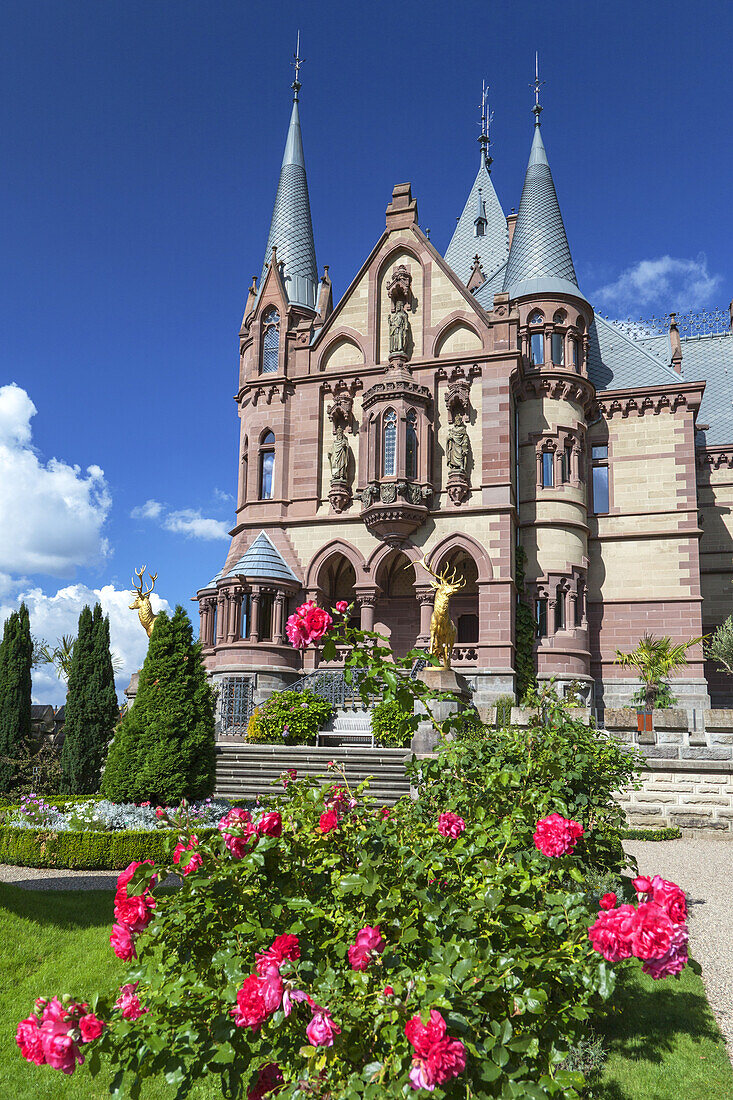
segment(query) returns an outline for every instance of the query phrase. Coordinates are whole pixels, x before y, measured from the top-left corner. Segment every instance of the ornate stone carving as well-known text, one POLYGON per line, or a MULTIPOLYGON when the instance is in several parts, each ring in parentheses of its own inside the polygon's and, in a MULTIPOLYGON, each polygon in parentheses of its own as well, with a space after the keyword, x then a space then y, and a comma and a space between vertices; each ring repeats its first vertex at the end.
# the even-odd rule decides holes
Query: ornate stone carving
POLYGON ((412 305, 411 275, 406 266, 402 264, 395 268, 386 286, 387 294, 391 303, 391 310, 388 316, 389 340, 389 358, 404 361, 409 357, 411 349, 411 336, 409 320, 407 314, 412 305))
POLYGON ((327 410, 327 414, 333 425, 334 434, 339 428, 344 430, 350 427, 352 421, 353 397, 348 391, 342 390, 335 394, 333 403, 328 406, 327 410))
POLYGON ((334 430, 334 437, 328 457, 330 465, 332 481, 347 483, 351 456, 351 450, 342 425, 338 424, 334 430))
POLYGON ((389 352, 390 358, 394 356, 401 358, 407 358, 409 353, 410 331, 409 321, 402 302, 398 301, 395 311, 388 314, 389 336, 389 352))
POLYGON ((450 471, 459 470, 466 474, 470 452, 470 442, 462 413, 457 413, 449 430, 446 446, 446 459, 450 471))
POLYGON ((352 495, 350 487, 347 482, 338 480, 332 480, 329 492, 329 500, 335 512, 340 513, 350 506, 352 500, 352 495))
POLYGON ((469 495, 470 487, 467 474, 461 470, 451 470, 447 483, 447 489, 448 495, 454 505, 461 505, 469 495))
POLYGON ((402 302, 403 307, 409 310, 412 304, 411 275, 408 269, 403 263, 393 269, 392 275, 386 286, 387 293, 392 305, 392 312, 396 310, 398 302, 402 302))
POLYGON ((397 487, 395 483, 385 483, 380 486, 380 498, 383 503, 391 504, 395 502, 397 498, 397 487))

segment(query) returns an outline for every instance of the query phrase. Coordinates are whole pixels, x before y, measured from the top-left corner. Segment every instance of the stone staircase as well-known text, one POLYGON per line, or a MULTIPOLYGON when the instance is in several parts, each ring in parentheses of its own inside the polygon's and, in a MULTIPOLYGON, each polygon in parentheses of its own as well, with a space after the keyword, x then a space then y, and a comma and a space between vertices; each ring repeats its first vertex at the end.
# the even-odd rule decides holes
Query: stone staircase
POLYGON ((376 749, 359 746, 316 748, 308 746, 274 746, 250 744, 232 740, 218 742, 216 752, 216 794, 225 797, 248 799, 264 798, 280 790, 280 775, 289 768, 296 768, 299 778, 318 777, 324 785, 335 780, 334 771, 328 768, 328 762, 332 760, 344 765, 348 783, 353 786, 372 776, 368 792, 381 804, 391 804, 404 795, 409 795, 410 787, 404 768, 405 761, 412 755, 408 749, 376 749))
POLYGON ((363 708, 344 708, 336 711, 334 715, 319 733, 318 738, 318 745, 322 747, 363 747, 374 748, 374 742, 371 724, 371 712, 363 708))

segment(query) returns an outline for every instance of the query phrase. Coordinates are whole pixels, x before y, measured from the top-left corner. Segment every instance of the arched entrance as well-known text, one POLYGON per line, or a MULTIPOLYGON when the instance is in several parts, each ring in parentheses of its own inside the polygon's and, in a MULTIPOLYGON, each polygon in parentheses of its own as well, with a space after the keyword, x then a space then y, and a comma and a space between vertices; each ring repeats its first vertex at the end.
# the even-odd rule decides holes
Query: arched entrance
POLYGON ((415 568, 405 554, 395 549, 383 558, 378 567, 376 579, 380 592, 375 611, 375 629, 388 638, 395 656, 401 657, 416 646, 420 627, 419 606, 415 597, 415 568))
POLYGON ((456 646, 475 645, 479 642, 479 606, 478 569, 474 560, 468 552, 461 547, 456 547, 440 557, 436 572, 443 574, 447 569, 450 574, 455 569, 457 578, 463 577, 467 584, 450 600, 450 616, 456 627, 456 646))
POLYGON ((358 605, 355 601, 355 593, 356 573, 353 565, 342 553, 336 552, 324 563, 319 572, 318 585, 323 595, 323 606, 333 613, 336 603, 340 601, 346 601, 349 605, 353 605, 350 625, 357 627, 360 625, 360 610, 358 605))

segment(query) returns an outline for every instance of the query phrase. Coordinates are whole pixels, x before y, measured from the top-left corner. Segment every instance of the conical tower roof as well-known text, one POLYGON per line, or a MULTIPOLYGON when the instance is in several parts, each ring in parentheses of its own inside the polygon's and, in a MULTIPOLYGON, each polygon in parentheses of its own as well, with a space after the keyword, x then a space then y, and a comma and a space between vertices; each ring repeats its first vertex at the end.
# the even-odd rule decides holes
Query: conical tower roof
POLYGON ((508 234, 506 218, 496 194, 483 150, 482 149, 480 167, 445 255, 445 259, 462 282, 467 283, 471 274, 475 255, 478 254, 482 269, 488 280, 506 262, 508 253, 508 234), (477 222, 483 217, 483 235, 477 234, 477 222))
POLYGON ((580 292, 554 184, 542 138, 537 109, 534 135, 504 281, 504 288, 513 299, 530 293, 549 292, 567 293, 583 298, 580 292))
POLYGON ((318 280, 312 223, 299 113, 298 92, 300 85, 296 79, 293 105, 262 272, 263 280, 270 261, 273 247, 277 247, 277 258, 290 302, 315 310, 318 280))

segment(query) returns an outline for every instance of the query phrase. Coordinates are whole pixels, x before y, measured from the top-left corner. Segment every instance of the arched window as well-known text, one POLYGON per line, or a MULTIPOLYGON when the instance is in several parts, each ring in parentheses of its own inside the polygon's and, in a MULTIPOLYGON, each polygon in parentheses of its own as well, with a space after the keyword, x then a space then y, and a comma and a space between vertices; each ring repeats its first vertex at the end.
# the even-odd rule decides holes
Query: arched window
POLYGON ((554 313, 553 321, 557 324, 565 324, 567 320, 567 315, 565 311, 560 309, 554 313))
POLYGON ((389 409, 385 411, 383 418, 383 476, 396 476, 396 445, 397 417, 394 409, 389 409))
POLYGON ((242 459, 242 489, 241 500, 242 504, 246 503, 248 491, 248 440, 245 436, 242 459))
POLYGON ((418 446, 417 423, 417 415, 415 410, 411 409, 407 414, 406 435, 405 468, 405 476, 408 478, 417 478, 418 474, 418 446))
POLYGON ((260 444, 259 499, 264 500, 272 499, 273 495, 275 451, 275 437, 271 430, 264 433, 260 444))
POLYGON ((280 316, 278 310, 274 307, 270 307, 263 316, 262 363, 261 374, 278 372, 279 350, 279 328, 280 316))
POLYGON ((544 332, 532 332, 530 339, 530 361, 533 366, 538 366, 544 364, 544 340, 545 342, 544 332))
POLYGON ((539 310, 534 310, 531 314, 528 319, 528 325, 540 325, 544 323, 544 317, 543 313, 539 310))
POLYGON ((553 332, 551 338, 551 352, 553 365, 564 366, 564 349, 565 339, 563 334, 558 332, 553 332))

